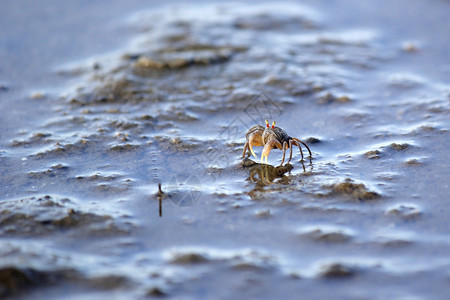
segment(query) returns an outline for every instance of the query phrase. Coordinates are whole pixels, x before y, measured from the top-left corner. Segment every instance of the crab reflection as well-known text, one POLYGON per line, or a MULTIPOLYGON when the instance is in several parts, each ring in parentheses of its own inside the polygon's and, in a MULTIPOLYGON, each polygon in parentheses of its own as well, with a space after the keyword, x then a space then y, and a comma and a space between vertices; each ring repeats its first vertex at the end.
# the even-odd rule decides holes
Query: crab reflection
MULTIPOLYGON (((249 169, 249 176, 247 180, 253 183, 260 185, 269 185, 273 184, 276 179, 281 178, 286 178, 285 174, 291 171, 294 167, 290 164, 275 167, 271 165, 265 164, 259 164, 247 158, 243 160, 243 166, 249 169)), ((304 164, 302 161, 303 171, 307 171, 304 164)))

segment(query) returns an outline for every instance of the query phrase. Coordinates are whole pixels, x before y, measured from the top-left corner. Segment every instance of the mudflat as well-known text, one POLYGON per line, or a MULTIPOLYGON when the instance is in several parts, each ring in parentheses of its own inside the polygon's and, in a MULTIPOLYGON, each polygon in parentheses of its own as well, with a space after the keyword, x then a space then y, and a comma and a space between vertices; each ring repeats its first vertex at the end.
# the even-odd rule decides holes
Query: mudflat
POLYGON ((448 50, 450 42, 442 32, 450 32, 448 20, 449 1, 373 1, 356 4, 343 1, 306 1, 302 3, 220 3, 160 4, 137 1, 90 2, 78 1, 67 3, 43 1, 23 9, 23 1, 6 1, 0 15, 0 166, 0 297, 23 299, 144 299, 154 297, 224 299, 234 298, 333 299, 444 299, 449 292, 449 128, 450 96, 448 50), (313 154, 294 148, 292 160, 280 166, 282 152, 273 148, 266 164, 260 164, 261 147, 253 147, 259 159, 242 155, 248 130, 255 125, 265 126, 265 120, 274 121, 291 136, 306 142, 313 154))

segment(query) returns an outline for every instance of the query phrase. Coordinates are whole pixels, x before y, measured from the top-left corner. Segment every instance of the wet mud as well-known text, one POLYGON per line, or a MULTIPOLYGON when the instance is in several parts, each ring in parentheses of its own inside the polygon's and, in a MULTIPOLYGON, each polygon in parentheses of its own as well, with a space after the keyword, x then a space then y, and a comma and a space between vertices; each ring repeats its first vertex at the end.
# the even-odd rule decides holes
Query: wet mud
MULTIPOLYGON (((370 12, 358 5, 353 9, 376 19, 363 27, 356 22, 338 21, 349 13, 335 10, 314 1, 308 6, 293 4, 197 4, 141 10, 117 24, 132 32, 118 50, 57 67, 54 74, 68 81, 58 89, 34 93, 30 103, 50 104, 48 112, 31 127, 19 127, 0 144, 0 176, 2 183, 0 205, 0 296, 23 299, 59 299, 70 290, 71 297, 126 298, 294 298, 298 295, 318 299, 334 294, 337 299, 428 298, 438 298, 449 291, 448 184, 448 139, 450 87, 442 77, 428 71, 422 57, 432 47, 403 38, 396 30, 391 33, 383 22, 383 12, 370 12), (254 146, 258 158, 242 156, 247 130, 267 119, 308 144, 313 156, 294 147, 291 162, 280 166, 282 151, 271 150, 268 164, 260 164, 261 147, 254 146)), ((0 98, 8 94, 15 84, 0 79, 0 98)))

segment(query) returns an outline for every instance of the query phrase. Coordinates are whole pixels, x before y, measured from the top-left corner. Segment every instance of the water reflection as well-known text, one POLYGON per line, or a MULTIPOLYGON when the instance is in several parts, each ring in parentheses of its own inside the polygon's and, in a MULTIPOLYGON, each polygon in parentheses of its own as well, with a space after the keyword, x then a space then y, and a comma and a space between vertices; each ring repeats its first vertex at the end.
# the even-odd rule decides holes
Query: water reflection
POLYGON ((159 217, 162 217, 162 200, 165 196, 165 193, 162 191, 161 184, 160 182, 158 185, 158 191, 157 195, 159 211, 159 217))
MULTIPOLYGON (((294 169, 294 166, 288 163, 288 164, 277 166, 276 167, 269 164, 260 164, 255 162, 248 158, 246 158, 242 161, 242 165, 249 170, 249 176, 246 180, 256 184, 265 186, 273 184, 275 180, 279 178, 288 180, 288 177, 284 175, 294 169)), ((300 161, 304 172, 306 172, 306 167, 303 161, 300 161)), ((310 172, 314 168, 311 162, 308 166, 310 167, 310 172)))
MULTIPOLYGON (((247 180, 258 185, 269 185, 273 184, 275 179, 286 177, 285 174, 291 171, 294 167, 290 164, 275 167, 271 165, 254 163, 255 164, 248 166, 249 162, 246 162, 247 166, 245 166, 249 168, 249 177, 245 180, 247 180)), ((304 163, 302 163, 304 171, 305 169, 304 163)))

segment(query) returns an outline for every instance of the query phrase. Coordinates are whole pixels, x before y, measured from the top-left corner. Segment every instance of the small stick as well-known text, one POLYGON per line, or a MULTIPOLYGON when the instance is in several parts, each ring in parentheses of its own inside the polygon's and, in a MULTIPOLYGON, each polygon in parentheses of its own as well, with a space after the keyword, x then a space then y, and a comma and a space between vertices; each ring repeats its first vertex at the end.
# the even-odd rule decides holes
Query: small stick
POLYGON ((159 216, 162 217, 162 200, 164 193, 162 190, 161 185, 161 183, 158 183, 158 196, 157 194, 159 205, 159 216))

